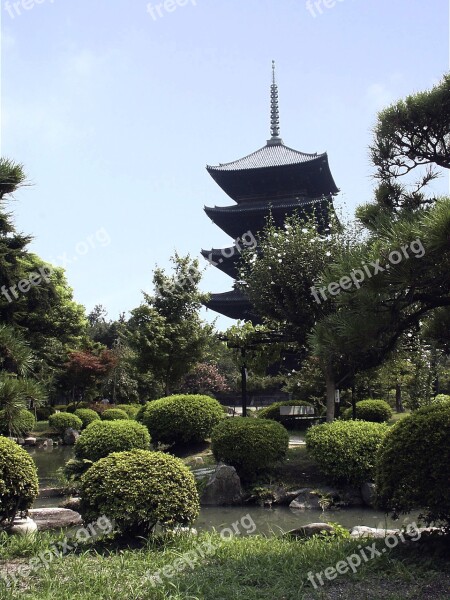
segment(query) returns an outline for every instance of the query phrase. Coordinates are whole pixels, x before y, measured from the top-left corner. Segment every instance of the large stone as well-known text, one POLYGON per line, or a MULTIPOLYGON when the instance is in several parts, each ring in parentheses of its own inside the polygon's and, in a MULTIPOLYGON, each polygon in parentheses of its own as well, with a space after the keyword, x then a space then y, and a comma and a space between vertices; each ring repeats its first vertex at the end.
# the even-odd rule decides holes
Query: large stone
POLYGON ((399 533, 398 529, 373 528, 365 526, 355 526, 351 531, 351 537, 356 538, 363 538, 368 537, 379 538, 383 538, 389 535, 395 535, 399 533))
POLYGON ((364 482, 361 487, 361 495, 363 500, 366 505, 372 508, 374 507, 376 495, 376 487, 374 483, 368 482, 364 482))
POLYGON ((326 532, 330 533, 334 531, 334 526, 324 523, 312 523, 295 529, 291 530, 285 534, 286 537, 301 538, 306 538, 326 532))
POLYGON ((311 488, 305 488, 301 490, 300 489, 298 495, 294 498, 289 505, 289 508, 294 509, 304 510, 317 509, 321 509, 319 502, 321 495, 311 488))
POLYGON ((38 529, 37 525, 35 521, 29 517, 22 518, 16 517, 11 528, 8 530, 12 534, 22 536, 34 534, 38 529))
POLYGON ((73 511, 78 512, 80 508, 81 498, 79 497, 71 497, 64 499, 59 505, 60 509, 61 508, 69 509, 73 511))
POLYGON ((72 428, 67 428, 64 433, 63 442, 66 445, 74 445, 80 435, 81 434, 72 428))
POLYGON ((236 505, 241 503, 242 499, 242 493, 241 482, 234 467, 228 466, 223 464, 219 464, 214 472, 210 477, 202 493, 200 501, 201 505, 206 506, 236 505))
POLYGON ((45 488, 40 488, 39 491, 39 497, 42 498, 48 498, 61 497, 65 495, 65 489, 60 487, 56 488, 57 487, 49 487, 45 488))
POLYGON ((61 508, 40 508, 38 509, 32 509, 28 511, 29 515, 36 523, 39 531, 63 528, 74 526, 82 523, 82 519, 80 514, 72 510, 61 508))
POLYGON ((35 437, 29 437, 24 440, 24 445, 27 446, 35 446, 37 441, 35 437))

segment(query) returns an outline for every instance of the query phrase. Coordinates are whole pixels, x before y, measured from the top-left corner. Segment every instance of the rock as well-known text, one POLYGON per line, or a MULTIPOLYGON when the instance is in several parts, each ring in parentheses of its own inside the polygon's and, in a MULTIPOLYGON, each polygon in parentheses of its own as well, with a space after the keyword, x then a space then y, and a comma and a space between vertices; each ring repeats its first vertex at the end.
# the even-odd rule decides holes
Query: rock
POLYGON ((35 446, 37 441, 35 437, 29 437, 24 440, 24 445, 27 446, 35 446))
POLYGON ((59 505, 60 508, 63 508, 71 510, 77 512, 79 512, 81 498, 77 497, 69 497, 62 501, 59 505))
POLYGON ((8 530, 11 534, 23 536, 28 535, 34 534, 38 529, 36 522, 32 519, 28 517, 22 518, 16 517, 11 528, 8 530))
POLYGON ((324 523, 311 523, 299 528, 292 530, 283 535, 286 537, 303 538, 313 537, 313 535, 317 535, 325 531, 330 533, 334 531, 334 526, 324 523))
POLYGON ((64 488, 43 488, 39 489, 39 497, 42 498, 47 498, 60 497, 64 496, 64 488))
POLYGON ((351 507, 364 506, 364 503, 361 494, 360 490, 352 487, 346 487, 341 489, 339 493, 339 501, 335 502, 335 506, 345 508, 351 507))
POLYGON ((53 440, 50 438, 48 438, 44 443, 44 445, 45 447, 52 448, 54 444, 53 440))
POLYGON ((398 529, 373 528, 365 526, 355 526, 351 531, 351 537, 356 538, 372 537, 375 538, 383 538, 389 535, 394 535, 399 533, 398 529))
POLYGON ((199 456, 197 456, 193 458, 193 460, 195 465, 202 465, 204 464, 204 460, 203 457, 199 456))
POLYGON ((242 499, 242 491, 240 479, 236 472, 235 468, 224 464, 219 464, 214 472, 210 477, 201 495, 200 503, 204 506, 212 506, 233 505, 241 503, 242 499))
POLYGON ((311 488, 305 488, 301 490, 299 490, 299 494, 291 502, 289 505, 289 508, 294 509, 298 509, 302 510, 309 509, 321 509, 319 502, 321 496, 317 492, 311 488))
POLYGON ((25 445, 25 439, 23 438, 18 438, 17 441, 18 444, 22 446, 25 445))
POLYGON ((361 489, 361 495, 363 500, 366 505, 372 508, 374 507, 375 500, 376 496, 376 487, 374 483, 367 482, 362 484, 361 489))
POLYGON ((72 428, 67 428, 64 433, 63 443, 66 445, 74 445, 80 435, 81 434, 72 428))
POLYGON ((78 525, 82 523, 81 515, 75 511, 63 508, 42 508, 38 509, 30 509, 28 512, 30 516, 36 523, 39 531, 63 528, 78 525))

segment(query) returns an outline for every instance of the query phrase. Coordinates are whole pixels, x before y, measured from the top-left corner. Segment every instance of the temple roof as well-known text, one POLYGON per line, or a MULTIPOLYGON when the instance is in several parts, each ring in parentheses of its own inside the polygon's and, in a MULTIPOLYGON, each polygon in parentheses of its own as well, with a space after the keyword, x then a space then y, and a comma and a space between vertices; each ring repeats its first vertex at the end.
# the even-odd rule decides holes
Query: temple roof
POLYGON ((260 322, 259 318, 255 314, 252 305, 246 296, 239 289, 234 289, 226 293, 211 294, 210 300, 205 304, 206 308, 233 319, 250 320, 255 323, 260 322))
POLYGON ((262 201, 245 204, 222 207, 205 207, 204 210, 213 222, 234 239, 239 238, 249 231, 255 236, 266 227, 268 216, 272 217, 275 226, 282 227, 286 219, 297 211, 299 215, 312 213, 316 208, 316 218, 319 230, 323 221, 327 216, 331 198, 322 197, 313 199, 302 197, 273 201, 273 202, 262 201))
POLYGON ((238 265, 241 255, 237 249, 233 246, 228 248, 220 249, 202 250, 201 253, 204 258, 213 266, 225 273, 234 279, 238 277, 238 265))

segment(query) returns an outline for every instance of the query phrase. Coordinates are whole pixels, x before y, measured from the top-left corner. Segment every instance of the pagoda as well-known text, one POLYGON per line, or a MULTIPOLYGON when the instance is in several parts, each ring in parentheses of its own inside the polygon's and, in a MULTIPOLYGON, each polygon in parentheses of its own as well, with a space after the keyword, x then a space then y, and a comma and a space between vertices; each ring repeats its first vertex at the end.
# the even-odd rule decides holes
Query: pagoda
POLYGON ((248 155, 232 162, 206 167, 209 174, 235 204, 223 207, 204 207, 205 211, 212 221, 235 241, 230 248, 202 250, 202 255, 217 268, 236 281, 232 290, 224 293, 212 294, 205 307, 230 318, 258 322, 258 317, 254 314, 250 301, 239 288, 236 282, 239 276, 239 265, 246 238, 257 240, 258 234, 265 228, 269 216, 276 227, 282 227, 286 219, 296 212, 299 216, 314 215, 319 231, 323 229, 328 221, 328 215, 332 207, 333 197, 338 191, 330 170, 327 153, 319 154, 309 154, 295 150, 285 145, 280 135, 278 88, 275 75, 275 62, 272 66, 271 103, 271 137, 263 147, 248 155))

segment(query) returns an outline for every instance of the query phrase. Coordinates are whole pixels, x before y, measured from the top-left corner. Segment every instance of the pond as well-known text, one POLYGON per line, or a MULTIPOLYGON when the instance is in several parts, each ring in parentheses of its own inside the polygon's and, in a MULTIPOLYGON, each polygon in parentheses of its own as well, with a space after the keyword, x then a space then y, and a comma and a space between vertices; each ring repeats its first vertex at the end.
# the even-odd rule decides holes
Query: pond
MULTIPOLYGON (((417 521, 418 513, 413 513, 396 521, 385 516, 382 512, 362 507, 327 511, 315 510, 302 511, 290 509, 286 507, 265 508, 252 505, 232 507, 202 507, 200 515, 195 525, 198 530, 221 530, 232 527, 233 523, 239 522, 237 526, 241 534, 247 533, 276 534, 314 522, 334 522, 348 528, 358 525, 364 525, 372 527, 380 527, 397 528, 410 522, 417 521)), ((44 449, 26 448, 37 465, 40 487, 58 487, 59 483, 57 470, 64 465, 66 461, 73 457, 73 447, 66 446, 44 449)), ((38 498, 34 505, 35 508, 58 506, 62 498, 38 498)))

